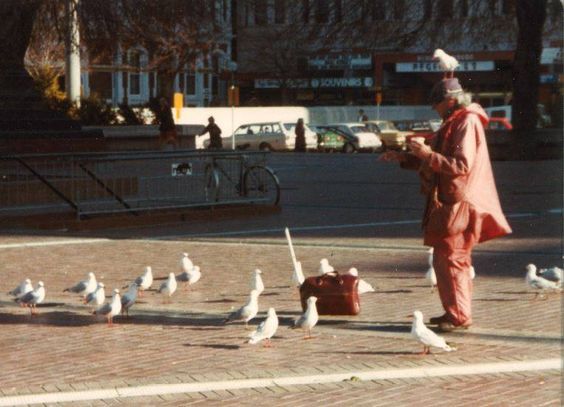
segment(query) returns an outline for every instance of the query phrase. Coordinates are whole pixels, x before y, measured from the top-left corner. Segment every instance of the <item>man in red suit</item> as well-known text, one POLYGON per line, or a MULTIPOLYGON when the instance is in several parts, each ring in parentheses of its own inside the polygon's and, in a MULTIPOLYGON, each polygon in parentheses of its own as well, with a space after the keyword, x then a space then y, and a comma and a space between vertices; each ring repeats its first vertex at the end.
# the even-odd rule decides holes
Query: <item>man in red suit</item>
POLYGON ((472 248, 477 244, 512 232, 502 212, 495 184, 483 127, 488 123, 488 116, 478 104, 470 103, 471 96, 464 92, 457 78, 450 78, 439 81, 432 89, 430 99, 433 109, 443 118, 443 123, 428 146, 423 140, 414 139, 410 144, 410 152, 389 151, 381 155, 381 161, 398 161, 403 168, 418 170, 421 180, 422 192, 428 197, 423 218, 424 244, 434 248, 433 265, 435 269, 439 295, 446 314, 431 319, 430 324, 437 324, 442 331, 466 329, 472 324, 472 280, 470 272, 472 248))

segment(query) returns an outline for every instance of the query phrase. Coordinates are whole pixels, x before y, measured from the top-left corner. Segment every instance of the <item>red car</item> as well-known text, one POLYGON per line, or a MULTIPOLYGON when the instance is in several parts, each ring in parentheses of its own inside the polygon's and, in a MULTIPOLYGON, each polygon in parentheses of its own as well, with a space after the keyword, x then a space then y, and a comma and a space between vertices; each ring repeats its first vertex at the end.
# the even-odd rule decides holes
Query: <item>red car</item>
POLYGON ((512 130, 512 126, 509 120, 505 117, 491 117, 486 129, 489 130, 495 130, 508 131, 512 130))

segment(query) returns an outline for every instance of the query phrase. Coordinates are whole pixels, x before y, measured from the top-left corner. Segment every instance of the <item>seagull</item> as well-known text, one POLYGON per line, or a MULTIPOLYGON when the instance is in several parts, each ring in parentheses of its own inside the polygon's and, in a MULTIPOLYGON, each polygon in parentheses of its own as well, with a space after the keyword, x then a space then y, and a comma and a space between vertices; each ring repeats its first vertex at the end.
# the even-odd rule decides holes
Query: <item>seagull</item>
POLYGON ((127 292, 122 296, 121 301, 121 314, 125 313, 129 318, 129 312, 128 312, 130 307, 133 306, 137 298, 138 288, 137 284, 135 283, 131 283, 127 292))
POLYGON ((199 281, 201 277, 201 274, 200 267, 196 265, 189 271, 184 271, 177 276, 176 277, 177 281, 183 282, 185 286, 185 289, 199 281))
POLYGON ((113 317, 119 314, 122 308, 120 295, 118 289, 114 289, 112 299, 107 303, 102 306, 93 312, 94 314, 99 315, 103 315, 107 318, 108 326, 113 326, 113 317))
POLYGON ((146 266, 144 274, 136 278, 135 282, 138 286, 141 295, 142 292, 149 289, 153 283, 153 279, 152 270, 151 266, 146 266))
POLYGON ((444 73, 444 78, 453 78, 454 74, 454 70, 460 65, 457 59, 449 55, 441 49, 435 49, 433 56, 433 60, 438 60, 439 66, 444 73))
POLYGON ((241 320, 245 322, 245 327, 248 328, 248 322, 256 316, 258 312, 258 300, 259 294, 257 290, 251 290, 248 302, 238 310, 231 313, 224 321, 224 323, 228 323, 234 321, 241 321, 241 320))
POLYGON ((320 275, 325 275, 323 274, 331 273, 335 271, 335 269, 331 266, 326 258, 323 258, 322 260, 321 258, 319 270, 320 275))
POLYGON ((15 301, 20 303, 22 306, 26 306, 30 308, 31 315, 36 314, 36 305, 43 302, 46 294, 43 281, 39 281, 35 289, 26 293, 20 297, 15 299, 15 301))
POLYGON ((561 287, 564 271, 563 269, 555 266, 552 267, 539 269, 537 275, 541 276, 541 277, 554 282, 557 283, 558 287, 561 287))
POLYGON ((169 300, 172 295, 173 295, 177 288, 177 284, 176 279, 174 273, 170 272, 169 275, 168 279, 164 282, 162 283, 158 291, 160 293, 167 295, 169 300))
POLYGON ((267 317, 264 321, 260 323, 256 330, 249 335, 249 344, 256 344, 262 340, 265 340, 265 347, 271 347, 271 343, 270 339, 276 332, 279 325, 279 321, 275 309, 271 307, 268 310, 267 317))
POLYGON ((259 269, 255 269, 252 275, 251 282, 251 290, 255 290, 258 291, 259 295, 264 291, 265 287, 261 277, 262 271, 259 269))
POLYGON ((304 329, 307 334, 303 339, 309 339, 313 338, 311 335, 311 331, 317 323, 319 318, 316 306, 317 297, 311 296, 307 298, 307 308, 305 312, 296 320, 294 322, 293 326, 290 326, 291 329, 299 328, 304 329))
POLYGON ((434 250, 431 246, 428 251, 429 255, 428 256, 428 261, 429 267, 425 275, 425 278, 430 282, 431 286, 431 292, 433 293, 437 285, 437 280, 434 267, 433 264, 433 256, 434 250))
POLYGON ((297 285, 298 289, 303 283, 305 279, 305 277, 303 273, 302 268, 301 262, 297 261, 295 265, 295 266, 292 277, 292 281, 296 287, 297 285))
POLYGON ((537 291, 534 300, 546 290, 553 291, 562 291, 558 283, 549 280, 537 275, 537 268, 534 264, 530 264, 526 266, 527 273, 526 278, 526 282, 529 287, 537 291))
MULTIPOLYGON (((359 278, 358 281, 358 294, 362 294, 370 292, 375 292, 375 290, 372 285, 367 282, 364 280, 359 278)), ((353 276, 358 277, 358 270, 354 267, 353 267, 348 270, 348 274, 353 276)))
POLYGON ((99 306, 103 304, 105 300, 105 287, 104 283, 98 281, 96 290, 91 293, 88 294, 84 300, 84 304, 89 304, 99 306))
POLYGON ((8 293, 8 294, 13 296, 16 298, 20 298, 24 295, 31 291, 33 291, 33 287, 30 279, 26 278, 25 280, 21 282, 18 286, 8 293))
POLYGON ((79 294, 85 298, 89 294, 95 291, 98 285, 97 284, 96 278, 93 272, 89 272, 86 280, 81 281, 72 287, 66 288, 63 292, 71 291, 71 292, 79 294))
POLYGON ((188 253, 183 253, 180 262, 180 267, 181 265, 182 272, 187 273, 191 271, 193 269, 194 265, 190 258, 188 257, 188 253))
POLYGON ((448 352, 457 350, 456 348, 449 346, 444 339, 428 328, 425 325, 423 321, 423 314, 417 310, 413 312, 414 319, 412 325, 411 334, 415 339, 423 344, 423 350, 420 354, 430 354, 430 347, 435 347, 440 348, 448 352))

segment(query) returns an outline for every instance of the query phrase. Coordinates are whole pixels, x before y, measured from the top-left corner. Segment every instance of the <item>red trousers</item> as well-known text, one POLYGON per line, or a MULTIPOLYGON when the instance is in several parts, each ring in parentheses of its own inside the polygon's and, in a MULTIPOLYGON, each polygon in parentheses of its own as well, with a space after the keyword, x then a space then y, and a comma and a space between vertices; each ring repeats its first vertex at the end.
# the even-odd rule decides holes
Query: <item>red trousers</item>
POLYGON ((471 252, 475 243, 474 238, 470 233, 460 233, 439 240, 434 246, 433 263, 437 279, 437 285, 440 298, 448 320, 456 326, 463 325, 470 325, 472 322, 472 301, 473 283, 470 273, 470 268, 472 264, 471 257, 471 252))

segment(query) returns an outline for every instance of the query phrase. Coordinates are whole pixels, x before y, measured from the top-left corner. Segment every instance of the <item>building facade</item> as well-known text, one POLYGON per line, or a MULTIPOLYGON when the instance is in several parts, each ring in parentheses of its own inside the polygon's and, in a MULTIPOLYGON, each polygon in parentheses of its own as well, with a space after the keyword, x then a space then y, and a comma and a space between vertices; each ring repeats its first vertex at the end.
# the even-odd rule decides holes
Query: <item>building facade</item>
MULTIPOLYGON (((515 0, 371 0, 303 0, 299 1, 273 0, 238 0, 237 4, 236 51, 238 62, 237 82, 240 87, 242 104, 259 105, 369 105, 378 103, 390 105, 426 105, 429 89, 442 75, 432 56, 434 49, 442 48, 461 62, 456 74, 466 87, 486 106, 506 104, 511 101, 512 67, 517 38, 515 0)), ((560 103, 562 83, 562 3, 557 0, 549 0, 541 61, 540 103, 553 107, 560 103)))

